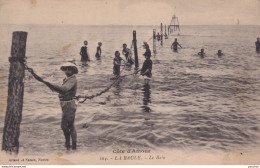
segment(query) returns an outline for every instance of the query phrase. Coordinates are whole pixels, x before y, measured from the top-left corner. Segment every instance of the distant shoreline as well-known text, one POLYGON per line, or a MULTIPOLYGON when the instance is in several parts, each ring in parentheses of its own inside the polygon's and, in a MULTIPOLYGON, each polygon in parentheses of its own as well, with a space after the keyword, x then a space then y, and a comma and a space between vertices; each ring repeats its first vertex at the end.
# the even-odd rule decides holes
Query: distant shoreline
MULTIPOLYGON (((38 26, 46 25, 61 26, 94 26, 92 27, 97 26, 95 27, 104 26, 111 26, 109 27, 118 26, 126 27, 133 26, 148 27, 154 26, 158 26, 159 28, 160 24, 156 25, 111 25, 113 24, 109 25, 111 24, 107 25, 92 25, 76 24, 4 24, 0 23, 0 25, 29 25, 27 26, 31 25, 35 26, 40 25, 38 26)), ((260 26, 260 25, 240 25, 242 24, 236 25, 223 25, 220 24, 216 25, 180 25, 180 27, 183 26, 260 26)), ((164 23, 163 25, 165 25, 164 23)))

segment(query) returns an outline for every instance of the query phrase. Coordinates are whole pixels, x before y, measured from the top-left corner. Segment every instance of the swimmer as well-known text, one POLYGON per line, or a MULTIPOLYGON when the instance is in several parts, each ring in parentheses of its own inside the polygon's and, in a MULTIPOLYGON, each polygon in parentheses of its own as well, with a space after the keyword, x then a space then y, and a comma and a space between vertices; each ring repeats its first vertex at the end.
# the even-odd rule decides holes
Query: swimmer
POLYGON ((224 55, 222 52, 222 50, 218 50, 217 55, 220 57, 224 55))
POLYGON ((205 55, 204 49, 200 49, 202 50, 198 53, 199 56, 204 57, 205 55))

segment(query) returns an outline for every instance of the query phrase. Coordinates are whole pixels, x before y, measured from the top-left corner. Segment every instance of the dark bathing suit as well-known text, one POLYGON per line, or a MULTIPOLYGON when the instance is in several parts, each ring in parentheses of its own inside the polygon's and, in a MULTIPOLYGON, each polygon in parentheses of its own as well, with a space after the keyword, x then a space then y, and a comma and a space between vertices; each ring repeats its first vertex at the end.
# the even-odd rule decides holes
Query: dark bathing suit
POLYGON ((89 61, 89 57, 87 51, 87 47, 86 46, 82 46, 81 51, 81 61, 89 61))

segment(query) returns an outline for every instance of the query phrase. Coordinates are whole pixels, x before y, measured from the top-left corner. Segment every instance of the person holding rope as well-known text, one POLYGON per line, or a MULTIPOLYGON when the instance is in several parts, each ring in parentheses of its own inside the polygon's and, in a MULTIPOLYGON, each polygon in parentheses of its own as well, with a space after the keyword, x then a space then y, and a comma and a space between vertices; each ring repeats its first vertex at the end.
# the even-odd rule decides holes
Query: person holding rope
POLYGON ((123 50, 122 51, 123 55, 125 55, 126 60, 126 64, 129 65, 135 64, 134 63, 134 61, 132 57, 131 51, 128 47, 127 49, 127 44, 124 43, 123 46, 123 50))
POLYGON ((75 115, 77 107, 73 98, 76 96, 77 86, 77 82, 76 75, 78 72, 78 70, 76 66, 73 62, 67 62, 62 65, 60 69, 64 72, 66 76, 61 86, 53 84, 50 83, 45 81, 37 75, 34 73, 32 73, 35 78, 36 79, 41 82, 47 85, 51 90, 56 92, 59 93, 60 104, 62 109, 62 112, 61 127, 63 131, 65 138, 65 147, 69 150, 71 146, 72 150, 76 150, 77 144, 77 137, 76 130, 74 125, 75 115), (70 139, 72 139, 72 146, 70 144, 70 139))
POLYGON ((136 71, 135 74, 136 74, 140 71, 141 71, 141 75, 144 76, 145 84, 145 85, 149 85, 149 82, 152 76, 152 65, 153 63, 151 59, 150 60, 151 54, 151 50, 150 52, 149 46, 147 42, 146 43, 145 41, 143 46, 146 50, 144 54, 143 55, 145 56, 146 60, 145 60, 141 69, 136 71))

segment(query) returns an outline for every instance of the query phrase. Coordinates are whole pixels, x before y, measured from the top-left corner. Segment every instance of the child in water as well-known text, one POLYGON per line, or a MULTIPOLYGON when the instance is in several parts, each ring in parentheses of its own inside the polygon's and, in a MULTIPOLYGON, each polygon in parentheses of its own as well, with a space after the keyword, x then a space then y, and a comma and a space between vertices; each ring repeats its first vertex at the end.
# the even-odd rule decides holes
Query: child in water
POLYGON ((97 51, 95 56, 97 57, 95 58, 100 58, 101 56, 101 49, 102 43, 100 42, 98 42, 97 51))
POLYGON ((176 40, 172 43, 171 48, 171 50, 172 48, 174 52, 177 52, 178 51, 178 47, 179 45, 182 49, 182 46, 177 42, 177 38, 174 39, 176 40))
POLYGON ((143 46, 146 50, 144 54, 143 55, 145 56, 146 60, 145 60, 141 69, 135 72, 135 73, 139 73, 137 72, 141 71, 141 75, 144 76, 145 84, 146 85, 148 85, 150 80, 152 76, 152 65, 153 63, 151 59, 150 60, 151 54, 151 50, 150 52, 149 46, 146 41, 145 43, 144 41, 144 45, 143 46))
POLYGON ((36 77, 34 78, 45 84, 53 91, 59 93, 60 105, 61 105, 62 113, 61 127, 63 131, 65 138, 65 147, 69 150, 71 146, 73 150, 76 150, 77 144, 77 138, 76 129, 74 125, 75 115, 77 107, 73 98, 75 97, 77 89, 77 82, 76 75, 78 72, 78 70, 75 64, 71 62, 66 62, 66 63, 62 65, 60 69, 64 72, 66 76, 61 86, 53 84, 50 83, 43 80, 37 76, 33 76, 36 77), (70 139, 72 139, 72 147, 70 144, 70 139))
POLYGON ((115 57, 113 61, 114 66, 113 69, 113 74, 117 76, 120 75, 120 66, 122 66, 121 62, 123 61, 124 63, 124 61, 120 56, 120 55, 119 51, 115 51, 115 57))
POLYGON ((199 56, 204 57, 205 55, 204 49, 200 49, 202 50, 198 53, 199 56))
POLYGON ((80 56, 81 54, 81 61, 90 61, 88 50, 87 46, 88 44, 88 42, 86 41, 84 41, 84 46, 81 47, 80 56))
POLYGON ((123 50, 122 51, 123 55, 125 55, 126 60, 126 64, 130 65, 134 64, 134 62, 132 58, 131 50, 128 48, 127 49, 127 44, 124 43, 123 46, 123 50))

